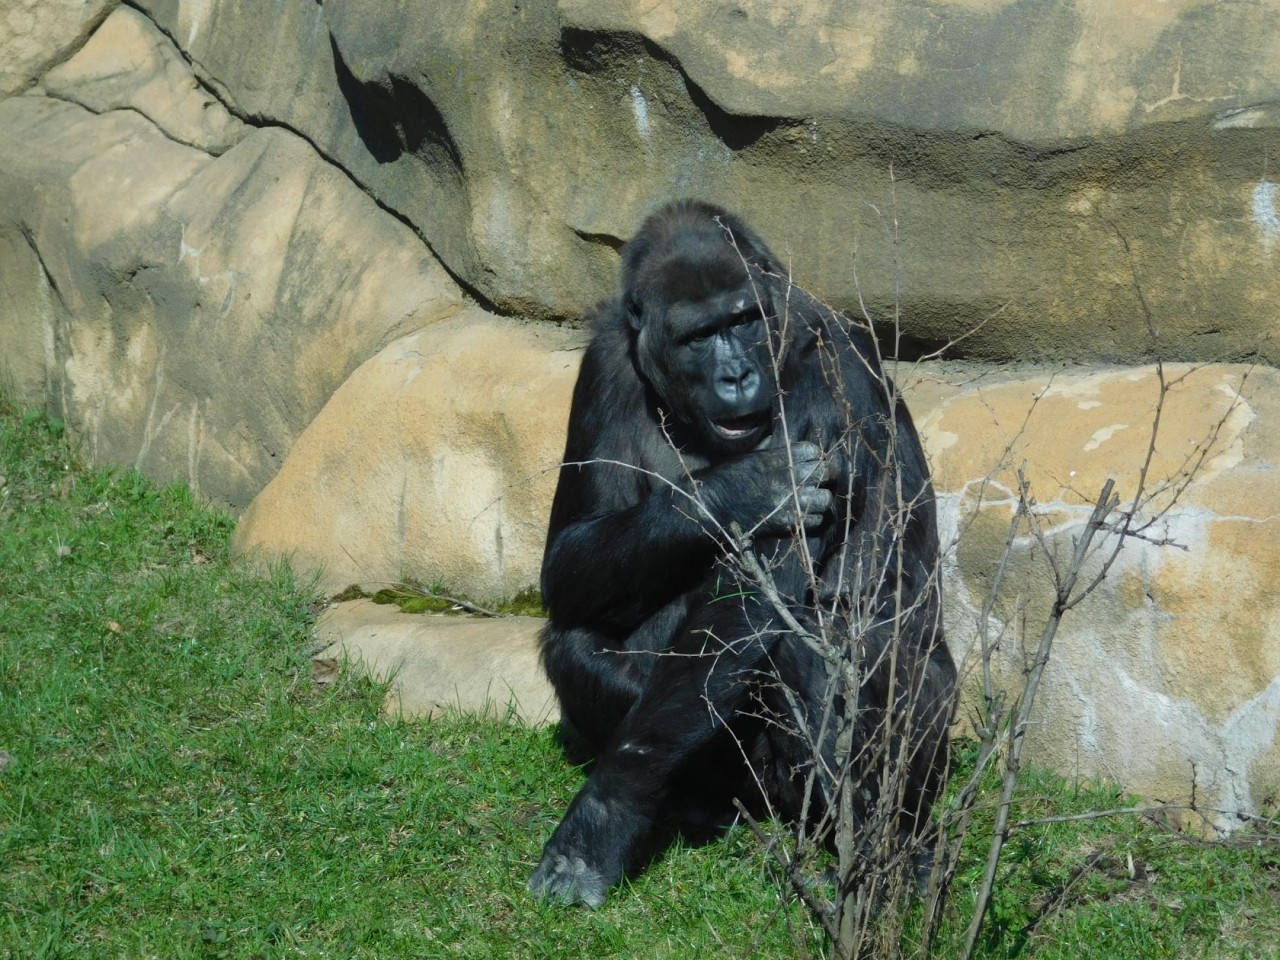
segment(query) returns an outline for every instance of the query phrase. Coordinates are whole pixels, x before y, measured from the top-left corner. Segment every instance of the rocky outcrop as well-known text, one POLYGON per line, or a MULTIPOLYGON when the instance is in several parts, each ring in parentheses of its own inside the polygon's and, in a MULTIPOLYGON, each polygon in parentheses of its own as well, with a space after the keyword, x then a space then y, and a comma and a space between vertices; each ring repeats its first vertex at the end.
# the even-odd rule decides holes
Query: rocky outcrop
POLYGON ((1249 355, 1279 358, 1273 334, 1280 296, 1270 279, 1280 226, 1272 164, 1280 146, 1275 109, 1280 87, 1271 51, 1280 35, 1280 19, 1270 5, 1094 0, 1050 4, 937 0, 926 5, 812 0, 784 6, 747 0, 724 7, 686 0, 649 4, 537 0, 500 8, 458 0, 422 4, 365 0, 272 8, 270 28, 236 4, 145 0, 142 4, 246 118, 290 125, 417 228, 467 289, 504 312, 576 317, 611 287, 616 248, 657 202, 691 193, 737 208, 792 259, 799 282, 845 309, 865 303, 882 319, 898 304, 915 347, 937 346, 969 332, 962 349, 973 357, 1128 361, 1158 355, 1210 359, 1249 355), (1149 309, 1168 340, 1155 350, 1146 332, 1149 309))
POLYGON ((580 354, 581 337, 557 328, 497 320, 472 307, 452 319, 397 340, 356 370, 299 438, 284 466, 244 514, 235 534, 236 549, 291 557, 297 566, 317 572, 322 589, 335 593, 352 583, 376 589, 406 579, 451 586, 479 597, 508 597, 537 582, 547 518, 563 448, 566 413, 580 354))
POLYGON ((168 41, 134 11, 120 8, 102 25, 111 43, 92 41, 46 79, 58 96, 22 96, 0 101, 0 247, 6 260, 0 275, 0 325, 6 338, 5 367, 23 395, 44 400, 73 426, 88 454, 96 460, 133 465, 158 478, 182 478, 209 498, 243 508, 275 474, 294 440, 356 366, 396 337, 464 309, 463 295, 417 238, 297 136, 280 128, 247 128, 199 89, 168 41))
MULTIPOLYGON (((921 380, 912 395, 942 500, 943 539, 953 545, 945 564, 949 637, 969 669, 968 702, 977 704, 978 624, 1009 534, 1021 466, 1035 500, 1043 541, 1024 527, 1014 539, 987 635, 996 646, 997 681, 1007 690, 1020 687, 1055 595, 1051 555, 1062 568, 1106 478, 1128 506, 1137 501, 1140 536, 1128 539, 1094 593, 1065 615, 1028 739, 1036 758, 1074 776, 1116 781, 1143 795, 1173 802, 1195 797, 1212 823, 1230 829, 1237 812, 1273 807, 1280 794, 1280 594, 1274 587, 1280 576, 1280 375, 1267 367, 1165 367, 1165 398, 1156 368, 1025 375, 960 387, 921 380)), ((1118 542, 1104 537, 1086 566, 1084 582, 1100 574, 1118 542)))
POLYGON ((197 80, 175 46, 143 15, 128 7, 114 11, 71 59, 46 72, 41 83, 45 95, 78 103, 97 114, 113 111, 133 111, 150 120, 171 139, 219 156, 245 136, 251 129, 234 117, 197 80))
MULTIPOLYGON (((1107 477, 1127 504, 1143 491, 1138 517, 1149 526, 1126 542, 1107 575, 1088 598, 1065 615, 1028 742, 1036 759, 1082 779, 1112 779, 1148 797, 1180 803, 1193 795, 1212 823, 1229 829, 1237 813, 1271 806, 1280 794, 1280 571, 1280 375, 1268 368, 1225 366, 985 373, 970 367, 902 365, 898 373, 931 460, 940 499, 949 638, 964 676, 963 722, 977 710, 981 614, 1007 541, 1021 467, 1036 504, 1043 542, 1024 528, 1014 540, 988 628, 998 689, 1018 690, 1053 600, 1053 571, 1045 551, 1062 562, 1107 477)), ((480 595, 509 594, 535 580, 567 404, 579 357, 571 334, 459 318, 393 344, 358 370, 297 443, 285 466, 242 520, 236 535, 240 547, 290 556, 334 591, 352 582, 376 588, 401 579, 449 583, 480 595)), ((1104 537, 1086 569, 1087 582, 1117 544, 1104 537)), ((445 695, 425 676, 415 695, 421 700, 445 695)), ((512 634, 512 649, 529 650, 530 636, 512 634)), ((390 655, 377 646, 373 670, 390 655)))
POLYGON ((36 82, 45 71, 65 58, 83 43, 116 5, 119 0, 6 0, 0 7, 0 98, 24 90, 36 82))

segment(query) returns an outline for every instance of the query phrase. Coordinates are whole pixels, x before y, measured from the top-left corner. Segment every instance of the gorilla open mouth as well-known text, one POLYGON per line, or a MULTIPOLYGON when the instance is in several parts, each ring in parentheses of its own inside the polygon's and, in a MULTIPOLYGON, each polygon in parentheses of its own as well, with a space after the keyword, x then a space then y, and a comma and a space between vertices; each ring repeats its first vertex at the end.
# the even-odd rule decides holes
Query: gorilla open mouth
POLYGON ((736 440, 750 435, 767 425, 770 419, 770 410, 767 409, 743 416, 716 420, 711 422, 715 432, 726 439, 736 440))

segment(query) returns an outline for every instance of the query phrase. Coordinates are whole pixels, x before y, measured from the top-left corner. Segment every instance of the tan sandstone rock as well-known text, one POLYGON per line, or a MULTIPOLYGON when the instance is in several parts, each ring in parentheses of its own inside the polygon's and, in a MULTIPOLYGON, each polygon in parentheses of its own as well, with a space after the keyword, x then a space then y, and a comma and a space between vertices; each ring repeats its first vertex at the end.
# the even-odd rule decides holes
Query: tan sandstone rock
POLYGON ((153 22, 132 8, 123 7, 112 12, 74 57, 46 73, 41 86, 48 94, 77 102, 96 113, 121 109, 135 110, 152 121, 174 140, 220 155, 245 136, 249 129, 200 84, 173 44, 157 30, 153 22))
POLYGON ((474 307, 393 343, 354 372, 298 440, 282 468, 245 513, 234 536, 237 550, 291 556, 296 567, 319 571, 321 586, 334 592, 352 583, 375 586, 411 578, 429 585, 442 582, 480 597, 509 596, 537 581, 547 517, 563 447, 564 425, 579 358, 580 337, 571 332, 495 319, 474 307))
POLYGON ((639 4, 617 0, 530 0, 504 14, 469 0, 363 0, 257 8, 230 0, 190 3, 141 0, 240 114, 295 128, 422 233, 457 278, 505 313, 575 318, 613 288, 618 246, 657 204, 676 195, 696 195, 740 210, 794 268, 802 285, 846 310, 866 302, 880 319, 900 308, 909 341, 931 348, 963 335, 966 355, 992 359, 1142 362, 1153 355, 1144 310, 1162 327, 1161 355, 1208 360, 1279 355, 1280 288, 1271 281, 1280 234, 1276 177, 1280 0, 1254 4, 1143 0, 1012 3, 1001 0, 806 0, 785 4, 748 0, 724 7, 691 0, 639 4))
POLYGON ((293 135, 277 129, 257 130, 218 157, 176 142, 134 110, 112 110, 99 115, 60 100, 28 95, 0 102, 0 205, 0 248, 12 258, 0 272, 0 336, 8 346, 0 364, 26 397, 40 397, 72 427, 91 459, 134 466, 160 480, 184 479, 200 494, 243 508, 274 474, 293 441, 353 369, 396 336, 459 311, 463 295, 417 238, 293 135))
POLYGON ((538 663, 536 637, 543 621, 526 617, 483 618, 464 616, 402 614, 395 606, 377 605, 365 599, 336 604, 321 615, 316 627, 316 637, 331 644, 318 655, 323 658, 342 656, 372 677, 390 682, 385 708, 388 712, 408 717, 435 716, 448 712, 478 713, 502 719, 511 714, 530 724, 557 722, 560 713, 555 696, 538 663))
POLYGON ((35 82, 43 71, 83 43, 119 0, 0 0, 0 98, 21 90, 35 82))
MULTIPOLYGON (((1145 463, 1148 472, 1138 518, 1156 522, 1125 545, 1098 590, 1064 617, 1028 738, 1036 759, 1069 775, 1113 780, 1145 796, 1180 803, 1195 795, 1211 823, 1229 829, 1237 811, 1255 812, 1276 802, 1280 776, 1276 763, 1280 729, 1280 374, 1268 368, 1166 366, 1167 393, 1149 461, 1159 382, 1155 367, 1023 376, 949 389, 923 383, 916 395, 917 420, 938 480, 943 540, 952 544, 945 566, 949 636, 968 673, 968 717, 977 706, 977 623, 1007 538, 1017 485, 1015 470, 1023 463, 1051 553, 1063 564, 1105 478, 1114 478, 1119 496, 1131 504, 1145 463)), ((995 664, 1002 685, 1018 690, 1055 595, 1045 551, 1024 528, 1015 541, 990 636, 1001 638, 995 664)), ((1086 580, 1099 572, 1116 539, 1103 537, 1086 569, 1086 580)))

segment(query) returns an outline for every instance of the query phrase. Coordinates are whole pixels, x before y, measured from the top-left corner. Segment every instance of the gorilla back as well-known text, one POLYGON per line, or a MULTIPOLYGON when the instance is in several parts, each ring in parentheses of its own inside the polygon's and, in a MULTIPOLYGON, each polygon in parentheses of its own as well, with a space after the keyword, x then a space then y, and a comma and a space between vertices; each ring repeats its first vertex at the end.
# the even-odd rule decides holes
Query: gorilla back
POLYGON ((934 497, 918 436, 866 332, 791 287, 759 236, 737 218, 709 204, 679 200, 652 215, 623 250, 620 297, 601 306, 574 392, 564 459, 551 514, 541 582, 550 618, 541 638, 541 658, 569 723, 585 739, 598 761, 550 840, 528 885, 538 897, 600 905, 613 883, 642 866, 679 829, 695 837, 731 821, 735 797, 751 809, 816 820, 846 793, 857 812, 875 805, 885 763, 897 763, 905 786, 896 828, 908 843, 924 835, 945 764, 945 737, 955 691, 955 667, 941 635, 934 497))

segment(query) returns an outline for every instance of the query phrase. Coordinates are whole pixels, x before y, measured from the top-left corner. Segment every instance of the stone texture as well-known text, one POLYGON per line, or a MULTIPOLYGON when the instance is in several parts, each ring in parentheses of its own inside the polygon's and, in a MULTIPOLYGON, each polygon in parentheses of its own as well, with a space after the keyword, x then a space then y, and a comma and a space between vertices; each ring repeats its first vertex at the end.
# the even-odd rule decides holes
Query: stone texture
MULTIPOLYGON (((1097 592, 1066 615, 1041 692, 1030 744, 1035 759, 1079 778, 1114 780, 1147 797, 1182 803, 1194 793, 1216 827, 1229 828, 1237 811, 1257 811, 1275 803, 1279 776, 1275 763, 1280 722, 1280 511, 1280 374, 1267 368, 1168 366, 1169 387, 1147 476, 1145 517, 1168 508, 1144 540, 1130 540, 1097 592)), ((293 555, 299 567, 323 567, 323 585, 403 579, 441 580, 481 596, 512 592, 536 580, 553 474, 538 472, 556 462, 580 339, 566 333, 548 342, 539 329, 460 317, 393 344, 354 375, 296 445, 279 476, 254 503, 236 535, 239 548, 293 555)), ((977 619, 1007 537, 1017 465, 1023 462, 1051 549, 1060 559, 1106 477, 1113 477, 1121 497, 1133 498, 1149 445, 1159 387, 1155 367, 1047 372, 904 365, 899 372, 935 470, 941 505, 949 636, 966 677, 966 718, 976 705, 977 619)), ((1042 551, 1025 531, 1017 538, 992 629, 1003 638, 996 661, 998 682, 1016 691, 1052 599, 1052 579, 1042 551)))
POLYGON ((656 203, 689 193, 737 207, 794 263, 801 283, 844 309, 867 303, 877 318, 890 317, 897 298, 912 347, 935 347, 970 331, 961 350, 974 357, 1127 361, 1160 356, 1211 359, 1258 354, 1275 361, 1280 294, 1271 282, 1280 224, 1270 158, 1280 154, 1274 102, 1280 98, 1280 4, 1084 0, 1050 4, 935 0, 922 4, 808 0, 783 7, 749 0, 724 7, 683 0, 653 4, 534 0, 509 8, 452 0, 427 5, 367 0, 273 8, 269 27, 234 4, 145 0, 144 5, 243 115, 293 126, 423 233, 452 272, 483 300, 524 315, 577 316, 611 288, 618 246, 656 203), (1163 334, 1158 346, 1148 337, 1147 308, 1163 334))
POLYGON ((456 317, 395 341, 354 373, 298 439, 283 467, 243 515, 234 537, 237 550, 291 556, 295 567, 319 572, 321 588, 335 592, 352 583, 375 587, 406 579, 445 584, 478 597, 510 596, 537 581, 549 505, 563 448, 564 424, 579 357, 580 338, 569 331, 497 320, 472 307, 456 317))
POLYGON ((1073 0, 1061 3, 1020 3, 1013 0, 934 0, 922 3, 886 3, 881 0, 818 0, 782 5, 765 0, 739 0, 724 6, 684 0, 637 4, 623 0, 559 0, 562 18, 581 31, 642 34, 674 55, 707 95, 726 112, 743 116, 844 116, 918 128, 992 129, 1018 140, 1039 141, 1123 133, 1141 126, 1198 116, 1212 110, 1270 100, 1276 95, 1276 2, 1233 6, 1204 0, 1073 0))
POLYGON ((20 91, 36 82, 40 75, 83 43, 101 21, 117 4, 119 0, 0 0, 0 98, 20 91))
POLYGON ((96 113, 114 110, 134 110, 153 122, 171 138, 213 154, 221 154, 245 136, 249 129, 203 88, 171 42, 159 32, 151 21, 128 7, 115 9, 74 57, 46 73, 41 86, 46 94, 77 102, 96 113))
POLYGON ((316 627, 317 638, 330 644, 319 657, 347 657, 356 667, 379 680, 391 681, 384 707, 386 712, 408 717, 435 716, 452 711, 483 714, 500 719, 512 715, 530 724, 554 723, 559 719, 558 703, 537 659, 536 637, 543 621, 526 617, 483 618, 459 616, 402 614, 396 607, 359 600, 336 604, 321 616, 316 627))
POLYGON ((161 480, 181 478, 212 499, 243 508, 274 474, 292 442, 352 369, 396 336, 462 309, 462 295, 416 238, 293 135, 281 130, 256 130, 219 158, 171 140, 137 111, 116 109, 100 115, 46 96, 0 101, 0 170, 0 248, 13 256, 0 275, 0 333, 8 347, 2 363, 25 396, 40 397, 68 421, 94 460, 132 465, 161 480))
MULTIPOLYGON (((1276 752, 1280 738, 1280 520, 1280 374, 1268 368, 1169 366, 1164 373, 1171 386, 1162 409, 1139 517, 1161 516, 1141 540, 1129 540, 1098 590, 1065 616, 1043 684, 1029 742, 1035 760, 1084 778, 1113 780, 1147 797, 1184 803, 1193 793, 1214 825, 1230 829, 1235 813, 1273 807, 1278 798, 1276 752)), ((953 543, 945 568, 949 635, 969 673, 969 702, 977 703, 977 622, 1008 534, 1019 463, 1024 465, 1051 552, 1063 563, 1106 477, 1115 478, 1117 494, 1131 503, 1149 447, 1160 383, 1153 367, 1025 376, 962 387, 922 383, 912 394, 942 500, 943 541, 953 543)), ((1001 637, 997 673, 1005 687, 1017 690, 1054 598, 1053 578, 1043 550, 1025 528, 1015 540, 991 635, 1001 637)), ((1105 538, 1086 568, 1086 579, 1098 573, 1115 538, 1105 538)))

